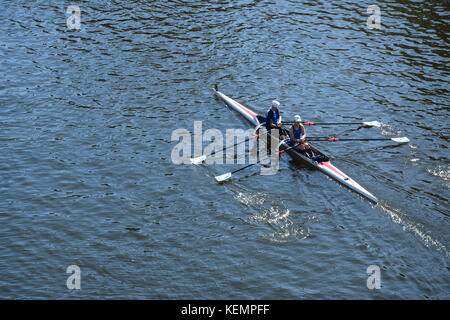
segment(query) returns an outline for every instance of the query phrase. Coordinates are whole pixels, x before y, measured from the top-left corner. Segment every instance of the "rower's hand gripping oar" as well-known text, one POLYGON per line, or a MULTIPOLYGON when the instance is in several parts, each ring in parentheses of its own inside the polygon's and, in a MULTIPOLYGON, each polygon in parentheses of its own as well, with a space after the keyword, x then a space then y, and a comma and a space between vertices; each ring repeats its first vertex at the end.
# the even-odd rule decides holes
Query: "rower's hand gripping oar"
MULTIPOLYGON (((262 135, 266 133, 264 132, 262 133, 256 134, 232 145, 233 146, 229 146, 217 151, 214 151, 208 155, 204 155, 190 159, 191 164, 196 165, 200 164, 201 163, 207 159, 207 158, 212 156, 219 152, 221 152, 227 149, 232 148, 233 148, 238 145, 250 141, 248 140, 258 138, 262 135)), ((255 134, 257 131, 261 126, 260 124, 255 130, 255 134)))
MULTIPOLYGON (((374 121, 356 122, 329 122, 331 123, 323 122, 316 122, 318 123, 313 122, 309 122, 306 121, 301 123, 305 126, 322 125, 359 125, 369 127, 381 127, 382 123, 378 121, 374 121)), ((291 122, 285 122, 285 124, 294 124, 291 122)))
POLYGON ((327 141, 331 142, 344 141, 387 141, 391 140, 400 143, 406 143, 410 142, 409 138, 405 137, 384 138, 346 138, 326 137, 308 137, 307 140, 316 141, 327 141))
MULTIPOLYGON (((250 164, 246 166, 236 170, 217 176, 215 176, 215 178, 218 182, 222 182, 231 178, 232 175, 247 168, 248 168, 260 163, 262 161, 268 159, 268 157, 267 157, 255 162, 257 163, 250 164)), ((298 144, 295 144, 295 145, 283 150, 277 151, 276 154, 278 155, 283 153, 291 149, 295 148, 298 144)))

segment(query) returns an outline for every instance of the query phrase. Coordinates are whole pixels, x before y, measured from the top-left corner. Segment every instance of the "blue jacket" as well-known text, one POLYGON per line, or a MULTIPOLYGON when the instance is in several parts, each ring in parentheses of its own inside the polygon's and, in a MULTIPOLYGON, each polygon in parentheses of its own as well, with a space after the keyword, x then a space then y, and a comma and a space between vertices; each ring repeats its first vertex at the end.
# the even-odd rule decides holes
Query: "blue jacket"
POLYGON ((275 112, 270 109, 266 114, 266 127, 268 130, 270 129, 272 124, 278 124, 280 117, 280 113, 278 108, 275 112))

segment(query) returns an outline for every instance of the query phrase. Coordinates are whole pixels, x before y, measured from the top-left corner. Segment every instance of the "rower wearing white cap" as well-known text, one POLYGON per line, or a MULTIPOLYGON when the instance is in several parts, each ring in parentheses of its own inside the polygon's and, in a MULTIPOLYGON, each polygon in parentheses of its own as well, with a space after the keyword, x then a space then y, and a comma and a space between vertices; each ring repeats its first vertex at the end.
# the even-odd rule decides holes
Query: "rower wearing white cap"
POLYGON ((306 141, 306 132, 305 128, 301 122, 302 121, 300 116, 295 114, 294 121, 289 131, 289 135, 292 143, 295 144, 299 144, 295 147, 298 149, 309 156, 314 156, 314 153, 306 141))
POLYGON ((281 117, 279 109, 280 104, 277 100, 273 100, 271 104, 271 107, 266 114, 266 127, 267 131, 269 131, 273 129, 278 129, 279 131, 279 136, 281 140, 285 139, 287 138, 284 131, 282 127, 281 117))

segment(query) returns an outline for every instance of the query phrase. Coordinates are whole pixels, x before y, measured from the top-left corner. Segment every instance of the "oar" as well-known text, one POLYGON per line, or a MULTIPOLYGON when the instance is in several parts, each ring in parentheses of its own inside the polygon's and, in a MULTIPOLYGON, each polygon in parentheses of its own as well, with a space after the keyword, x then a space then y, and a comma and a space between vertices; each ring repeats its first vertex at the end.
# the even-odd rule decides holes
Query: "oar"
POLYGON ((408 143, 410 140, 406 137, 385 138, 345 138, 325 137, 308 137, 305 139, 315 141, 328 141, 332 142, 343 141, 386 141, 390 140, 401 143, 408 143))
MULTIPOLYGON (((222 182, 231 178, 232 174, 234 174, 245 169, 253 166, 259 163, 264 160, 268 159, 268 157, 265 158, 260 160, 255 163, 251 164, 248 165, 239 169, 217 176, 215 176, 215 178, 218 182, 222 182)), ((295 145, 283 150, 277 151, 276 154, 278 155, 283 153, 297 146, 299 144, 295 144, 295 145)))
MULTIPOLYGON (((219 152, 221 152, 229 148, 232 148, 238 145, 246 142, 250 140, 251 139, 257 138, 264 134, 266 132, 262 132, 264 133, 257 134, 247 138, 245 140, 238 142, 231 146, 226 147, 220 150, 215 151, 211 153, 208 155, 203 155, 195 158, 191 158, 190 160, 191 164, 196 165, 200 164, 201 163, 207 159, 207 158, 212 156, 219 152)), ((258 125, 258 127, 256 130, 260 127, 258 125)))
MULTIPOLYGON (((312 122, 303 122, 301 123, 305 126, 320 125, 359 125, 371 127, 381 127, 382 123, 377 121, 367 121, 365 122, 316 122, 318 123, 312 122)), ((293 124, 293 122, 285 122, 285 124, 293 124)))

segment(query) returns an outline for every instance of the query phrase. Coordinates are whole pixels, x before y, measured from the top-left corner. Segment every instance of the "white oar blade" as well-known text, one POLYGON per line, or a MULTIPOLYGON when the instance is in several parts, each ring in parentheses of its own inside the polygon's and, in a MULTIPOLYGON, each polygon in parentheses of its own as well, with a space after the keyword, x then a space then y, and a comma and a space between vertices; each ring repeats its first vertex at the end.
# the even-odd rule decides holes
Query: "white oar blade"
POLYGON ((366 122, 363 122, 364 127, 365 126, 376 127, 381 127, 382 123, 377 121, 370 121, 366 122))
POLYGON ((206 155, 202 155, 202 156, 194 158, 191 158, 190 161, 193 165, 197 165, 201 163, 207 159, 206 155))
POLYGON ((222 182, 229 179, 229 177, 230 179, 232 174, 229 172, 227 173, 219 176, 215 176, 215 178, 218 182, 222 182))
POLYGON ((406 137, 401 137, 397 138, 392 138, 390 139, 396 142, 403 143, 408 143, 410 140, 406 137))

